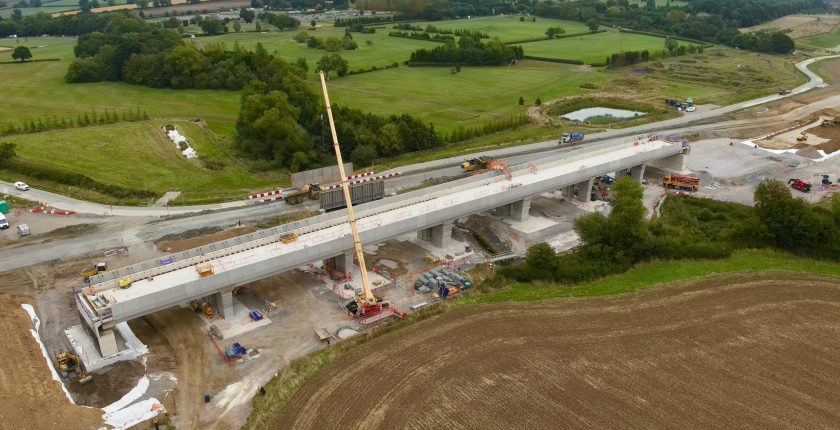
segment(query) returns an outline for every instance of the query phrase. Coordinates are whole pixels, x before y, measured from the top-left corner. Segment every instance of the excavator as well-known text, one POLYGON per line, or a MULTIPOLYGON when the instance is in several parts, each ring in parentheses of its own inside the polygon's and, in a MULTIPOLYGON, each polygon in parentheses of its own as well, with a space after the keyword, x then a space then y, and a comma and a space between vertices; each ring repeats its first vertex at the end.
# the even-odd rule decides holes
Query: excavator
POLYGON ((81 363, 79 356, 66 349, 54 354, 55 356, 57 366, 63 378, 78 377, 78 381, 82 384, 86 384, 92 380, 92 376, 82 371, 81 363))
MULTIPOLYGON (((363 287, 356 290, 355 299, 346 305, 347 310, 358 317, 372 317, 383 312, 388 305, 382 303, 380 299, 375 297, 371 288, 358 229, 349 187, 341 154, 325 79, 324 71, 319 71, 320 80, 323 92, 326 109, 339 171, 339 176, 342 180, 342 187, 345 199, 349 222, 353 238, 355 256, 361 269, 361 279, 363 287)), ((397 312, 391 315, 399 315, 397 312)))

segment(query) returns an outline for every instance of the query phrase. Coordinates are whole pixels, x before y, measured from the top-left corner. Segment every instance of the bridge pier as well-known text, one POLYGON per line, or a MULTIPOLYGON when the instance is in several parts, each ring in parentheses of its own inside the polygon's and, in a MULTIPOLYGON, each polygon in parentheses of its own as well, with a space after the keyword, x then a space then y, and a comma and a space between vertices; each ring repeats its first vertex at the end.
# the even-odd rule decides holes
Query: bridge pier
POLYGON ((594 178, 590 178, 587 180, 579 183, 574 186, 578 189, 577 198, 578 200, 584 202, 589 202, 591 198, 591 195, 594 183, 594 178))
POLYGON ((528 219, 532 197, 527 197, 522 200, 501 206, 494 209, 496 216, 506 216, 511 218, 516 221, 521 222, 528 219))
POLYGON ((450 244, 452 240, 451 234, 453 221, 449 220, 441 224, 424 229, 418 230, 417 235, 418 239, 428 241, 440 248, 444 248, 450 244))
POLYGON ((641 182, 644 176, 645 169, 647 164, 640 164, 629 169, 629 175, 634 181, 641 182))
POLYGON ((227 289, 213 294, 213 299, 215 303, 215 310, 221 317, 226 319, 234 317, 234 309, 232 289, 227 289))
POLYGON ((340 255, 326 259, 324 262, 325 266, 339 272, 345 273, 345 274, 351 271, 355 262, 355 254, 353 250, 345 251, 340 255))

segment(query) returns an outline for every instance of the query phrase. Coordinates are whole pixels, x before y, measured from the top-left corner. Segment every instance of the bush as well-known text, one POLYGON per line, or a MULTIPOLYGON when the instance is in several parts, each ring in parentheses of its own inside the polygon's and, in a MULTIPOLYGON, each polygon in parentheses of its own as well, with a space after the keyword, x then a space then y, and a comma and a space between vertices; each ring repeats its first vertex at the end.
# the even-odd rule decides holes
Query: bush
POLYGON ((143 189, 132 189, 110 184, 104 184, 84 175, 65 171, 55 168, 17 159, 13 159, 4 166, 6 168, 11 171, 26 175, 35 179, 46 180, 66 185, 88 189, 122 199, 138 198, 139 199, 148 199, 158 197, 158 193, 143 189))
POLYGON ((580 60, 567 59, 555 58, 541 57, 535 56, 523 55, 522 58, 530 60, 560 63, 578 65, 582 65, 586 63, 580 60))

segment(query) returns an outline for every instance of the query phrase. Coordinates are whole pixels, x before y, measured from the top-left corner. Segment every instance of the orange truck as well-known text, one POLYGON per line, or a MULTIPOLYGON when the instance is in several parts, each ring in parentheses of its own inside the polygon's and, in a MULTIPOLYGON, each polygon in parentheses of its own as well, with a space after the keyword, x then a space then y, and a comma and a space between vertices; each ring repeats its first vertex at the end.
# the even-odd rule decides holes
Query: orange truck
POLYGON ((662 182, 664 187, 667 188, 686 191, 697 191, 699 187, 699 179, 694 177, 673 174, 664 177, 662 182))

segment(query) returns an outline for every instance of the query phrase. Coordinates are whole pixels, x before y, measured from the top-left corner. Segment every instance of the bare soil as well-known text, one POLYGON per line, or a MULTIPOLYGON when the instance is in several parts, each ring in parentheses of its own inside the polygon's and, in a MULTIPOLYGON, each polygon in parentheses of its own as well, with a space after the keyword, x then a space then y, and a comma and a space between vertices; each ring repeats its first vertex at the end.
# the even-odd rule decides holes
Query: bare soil
POLYGON ((830 32, 840 24, 840 18, 836 15, 810 15, 799 14, 785 16, 759 25, 742 29, 742 31, 751 32, 761 30, 780 30, 789 29, 792 31, 787 35, 795 39, 830 32))
POLYGON ((179 252, 246 234, 256 231, 255 227, 239 227, 228 230, 221 231, 217 228, 210 227, 208 228, 187 231, 182 234, 171 237, 167 236, 163 238, 156 245, 159 250, 167 252, 179 252))
POLYGON ((89 429, 101 427, 102 410, 72 405, 65 396, 58 382, 53 380, 40 349, 30 332, 32 324, 26 313, 20 306, 21 301, 16 299, 0 298, 0 332, 3 346, 0 350, 0 358, 3 364, 0 369, 0 429, 89 429))
POLYGON ((371 341, 343 355, 305 384, 274 422, 273 429, 396 428, 415 429, 466 428, 497 429, 620 428, 829 428, 840 422, 840 363, 835 359, 840 353, 840 286, 835 278, 779 273, 752 273, 734 276, 718 277, 607 298, 485 305, 445 313, 371 341))
POLYGON ((207 335, 202 330, 200 319, 195 316, 191 310, 179 307, 164 310, 144 317, 149 326, 148 337, 142 333, 138 333, 138 337, 144 342, 151 337, 158 337, 150 340, 168 352, 174 353, 174 362, 179 387, 174 393, 174 400, 177 407, 175 421, 177 428, 189 429, 208 428, 208 423, 202 418, 205 414, 203 400, 204 394, 212 394, 221 390, 229 384, 235 382, 239 377, 233 368, 227 366, 218 355, 207 335), (166 342, 159 341, 161 336, 166 342))

